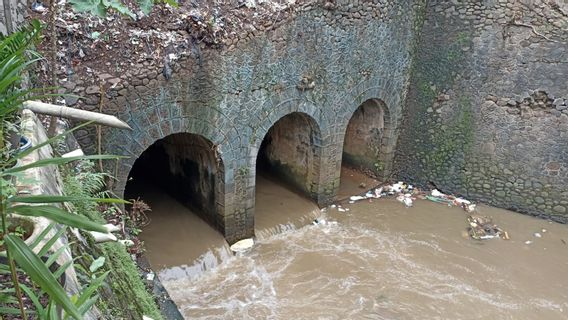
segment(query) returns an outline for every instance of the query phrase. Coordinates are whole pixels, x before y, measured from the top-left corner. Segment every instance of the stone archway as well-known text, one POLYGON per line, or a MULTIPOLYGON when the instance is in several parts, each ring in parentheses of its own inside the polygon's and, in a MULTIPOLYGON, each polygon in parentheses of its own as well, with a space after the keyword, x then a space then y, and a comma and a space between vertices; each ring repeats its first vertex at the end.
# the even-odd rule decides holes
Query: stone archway
POLYGON ((355 111, 351 117, 346 128, 343 147, 342 164, 349 167, 364 171, 378 179, 383 180, 387 178, 390 174, 392 169, 392 161, 394 150, 394 144, 392 122, 390 113, 388 108, 382 100, 376 99, 369 99, 362 103, 355 111))
POLYGON ((257 170, 269 170, 298 191, 317 201, 320 170, 321 152, 321 132, 315 120, 307 114, 299 112, 293 112, 284 116, 274 123, 265 135, 257 155, 256 164, 257 170))
POLYGON ((136 189, 143 184, 151 184, 163 190, 187 207, 224 235, 224 165, 217 153, 213 143, 201 135, 189 133, 176 133, 167 136, 154 142, 136 159, 128 175, 128 180, 124 193, 126 197, 136 194, 136 189))
POLYGON ((320 128, 312 117, 305 113, 297 112, 292 112, 278 119, 267 131, 258 151, 255 163, 255 225, 256 235, 262 237, 267 230, 275 230, 287 225, 300 223, 305 216, 318 209, 317 202, 320 197, 320 164, 322 153, 320 128))

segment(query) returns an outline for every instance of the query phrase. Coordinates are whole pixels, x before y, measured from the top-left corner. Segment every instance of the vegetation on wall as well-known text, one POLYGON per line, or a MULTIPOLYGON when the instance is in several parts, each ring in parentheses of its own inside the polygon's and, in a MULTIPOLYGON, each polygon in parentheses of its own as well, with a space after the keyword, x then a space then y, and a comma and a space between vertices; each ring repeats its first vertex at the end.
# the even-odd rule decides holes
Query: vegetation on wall
POLYGON ((417 141, 412 141, 413 151, 407 153, 414 157, 419 157, 420 168, 415 168, 409 171, 422 170, 433 182, 438 178, 464 169, 467 156, 474 142, 474 123, 471 97, 463 94, 449 91, 460 74, 465 58, 463 53, 471 44, 471 38, 467 32, 459 32, 449 35, 454 39, 449 46, 442 42, 429 44, 426 50, 421 50, 415 60, 411 74, 414 80, 409 95, 409 101, 413 107, 409 112, 407 119, 407 126, 419 128, 424 128, 424 135, 417 141))
MULTIPOLYGON (((103 257, 106 261, 102 269, 109 272, 106 284, 100 291, 103 297, 97 306, 108 318, 140 319, 143 314, 154 319, 163 319, 153 297, 148 291, 142 279, 137 266, 123 244, 113 242, 97 245, 91 243, 87 246, 83 246, 74 248, 86 258, 78 261, 87 267, 95 257, 103 257)), ((84 197, 99 194, 105 185, 104 181, 107 176, 105 174, 93 171, 93 164, 85 162, 72 169, 67 169, 64 173, 64 187, 66 192, 70 194, 84 197)), ((75 204, 76 211, 99 223, 106 223, 103 213, 95 203, 82 201, 75 204)))

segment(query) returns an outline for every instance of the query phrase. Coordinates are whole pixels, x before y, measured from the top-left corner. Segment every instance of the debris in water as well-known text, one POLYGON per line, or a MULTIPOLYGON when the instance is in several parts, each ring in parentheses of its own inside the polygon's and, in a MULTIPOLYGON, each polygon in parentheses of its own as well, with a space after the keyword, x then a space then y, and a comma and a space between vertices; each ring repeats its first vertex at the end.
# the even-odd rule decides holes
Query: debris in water
POLYGON ((543 233, 546 233, 547 231, 547 229, 543 229, 545 228, 541 229, 542 234, 543 233))
POLYGON ((526 243, 524 244, 528 245, 532 244, 532 241, 530 240, 528 240, 524 242, 526 243))
POLYGON ((379 187, 381 188, 376 188, 374 191, 375 196, 376 198, 380 198, 382 195, 383 191, 383 187, 379 187))
POLYGON ((435 202, 447 204, 449 206, 455 205, 463 208, 467 212, 471 213, 471 212, 475 211, 476 205, 470 201, 463 198, 445 194, 436 189, 433 189, 430 194, 426 196, 426 199, 435 202))
POLYGON ((359 196, 355 195, 357 196, 351 196, 350 199, 352 201, 358 201, 363 200, 368 198, 365 196, 359 196))
POLYGON ((334 204, 333 204, 329 207, 334 208, 338 207, 334 204))
POLYGON ((346 210, 344 208, 340 207, 338 207, 338 211, 342 212, 346 212, 346 210))
POLYGON ((468 230, 470 237, 476 240, 484 240, 496 238, 501 237, 506 240, 509 239, 509 235, 492 222, 492 219, 488 217, 479 215, 471 215, 467 217, 469 224, 468 230))
POLYGON ((243 252, 250 250, 253 246, 254 245, 254 241, 252 238, 249 238, 241 240, 230 246, 230 250, 236 253, 243 252))
POLYGON ((413 204, 414 197, 413 199, 410 193, 409 195, 408 193, 406 194, 400 194, 396 199, 400 202, 401 202, 407 207, 411 207, 413 204))
POLYGON ((366 183, 363 182, 359 184, 359 188, 366 188, 367 187, 366 183))
POLYGON ((535 237, 539 238, 543 237, 542 236, 540 233, 536 232, 534 234, 535 237))

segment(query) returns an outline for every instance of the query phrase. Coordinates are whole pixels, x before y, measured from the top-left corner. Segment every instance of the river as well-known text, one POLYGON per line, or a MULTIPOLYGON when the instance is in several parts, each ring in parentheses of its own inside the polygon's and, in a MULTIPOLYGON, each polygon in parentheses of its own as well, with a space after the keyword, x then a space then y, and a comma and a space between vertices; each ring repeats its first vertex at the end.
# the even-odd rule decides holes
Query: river
MULTIPOLYGON (((346 212, 331 208, 321 211, 310 201, 267 178, 257 180, 256 219, 257 243, 251 251, 237 256, 231 254, 221 235, 170 197, 146 185, 143 197, 152 206, 151 223, 142 232, 150 262, 183 315, 190 319, 568 319, 568 226, 482 205, 478 206, 477 213, 489 216, 510 235, 510 240, 495 239, 480 241, 470 239, 464 233, 467 226, 466 213, 462 209, 422 200, 416 201, 413 207, 407 208, 394 199, 363 200, 353 204, 343 202, 346 212), (315 216, 326 222, 316 225, 309 224, 315 216)), ((348 187, 341 190, 342 195, 363 191, 357 187, 362 177, 345 173, 342 179, 348 187)))

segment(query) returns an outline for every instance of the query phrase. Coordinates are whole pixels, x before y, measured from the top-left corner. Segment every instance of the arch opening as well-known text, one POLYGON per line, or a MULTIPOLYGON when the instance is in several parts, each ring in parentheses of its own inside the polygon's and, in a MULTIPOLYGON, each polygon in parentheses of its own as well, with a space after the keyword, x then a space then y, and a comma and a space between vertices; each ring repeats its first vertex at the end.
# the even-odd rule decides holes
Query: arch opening
POLYGON ((359 181, 362 187, 387 179, 390 172, 391 161, 390 157, 394 149, 390 138, 392 134, 391 122, 389 111, 386 105, 382 100, 376 99, 369 99, 361 104, 355 111, 351 117, 348 123, 345 134, 342 157, 342 188, 347 187, 359 181))
POLYGON ((150 263, 159 262, 158 268, 187 264, 206 252, 211 245, 220 246, 224 245, 224 222, 223 218, 224 196, 224 167, 222 162, 216 155, 213 143, 200 135, 187 133, 177 133, 165 137, 155 142, 136 159, 130 172, 124 193, 126 199, 140 199, 147 203, 152 210, 147 214, 150 219, 150 224, 144 227, 140 238, 146 242, 150 263))
POLYGON ((256 231, 296 222, 302 217, 317 208, 316 204, 319 184, 319 165, 321 157, 321 135, 319 127, 313 118, 306 114, 294 111, 278 120, 267 132, 262 142, 257 155, 256 166, 255 229, 256 231))

